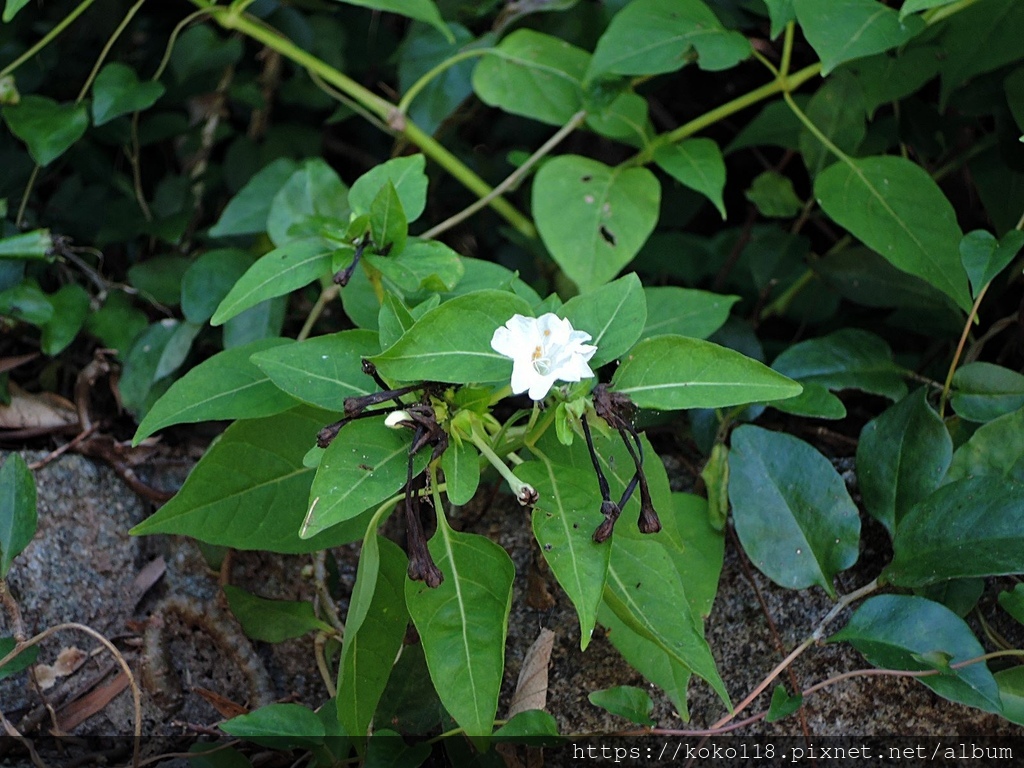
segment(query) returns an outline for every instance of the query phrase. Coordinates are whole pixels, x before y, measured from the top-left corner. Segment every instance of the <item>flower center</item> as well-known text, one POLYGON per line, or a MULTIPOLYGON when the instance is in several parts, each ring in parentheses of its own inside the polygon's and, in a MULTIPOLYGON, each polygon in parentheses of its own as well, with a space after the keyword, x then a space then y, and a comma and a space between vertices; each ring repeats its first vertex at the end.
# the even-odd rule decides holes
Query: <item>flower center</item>
POLYGON ((551 366, 551 362, 549 358, 544 356, 544 351, 542 345, 537 345, 534 350, 531 356, 532 366, 536 373, 542 376, 546 376, 550 372, 551 366))

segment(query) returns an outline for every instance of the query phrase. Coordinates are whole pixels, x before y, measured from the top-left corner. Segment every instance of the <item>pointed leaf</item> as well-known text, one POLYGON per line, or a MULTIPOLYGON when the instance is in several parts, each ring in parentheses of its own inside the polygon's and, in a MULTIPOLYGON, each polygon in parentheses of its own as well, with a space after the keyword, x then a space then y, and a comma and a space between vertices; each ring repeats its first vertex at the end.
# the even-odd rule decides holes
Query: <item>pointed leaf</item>
POLYGON ((951 403, 959 416, 969 421, 987 422, 1018 409, 1024 405, 1024 375, 1010 369, 984 362, 973 362, 960 367, 954 375, 951 403))
POLYGON ((331 267, 331 255, 318 240, 295 240, 268 253, 255 262, 237 282, 218 307, 210 321, 211 325, 217 326, 267 299, 284 295, 304 286, 327 274, 331 267))
POLYGON ((70 283, 63 286, 48 297, 54 309, 54 314, 50 322, 43 326, 40 346, 43 353, 49 356, 56 356, 74 341, 82 327, 90 309, 90 295, 81 285, 70 283))
POLYGON ((249 361, 253 353, 290 344, 288 340, 272 337, 223 351, 194 367, 172 385, 147 413, 132 440, 135 446, 145 438, 170 425, 205 421, 267 417, 289 410, 296 405, 295 400, 276 386, 263 372, 249 361))
POLYGON ((655 152, 654 161, 663 170, 685 186, 705 196, 715 205, 724 221, 727 217, 722 195, 726 180, 726 170, 721 151, 713 140, 704 138, 694 138, 675 144, 662 147, 655 152))
POLYGON ((407 295, 425 291, 444 293, 454 290, 465 273, 464 258, 441 242, 409 238, 400 252, 394 251, 386 256, 367 254, 362 258, 382 273, 385 279, 407 295))
POLYGON ((279 189, 273 198, 266 222, 266 230, 272 242, 279 248, 294 240, 313 237, 319 233, 320 227, 319 221, 323 219, 346 222, 349 214, 348 189, 335 172, 322 158, 314 158, 304 162, 279 189))
POLYGON ((278 643, 316 631, 334 632, 333 627, 317 617, 311 602, 301 601, 271 600, 254 595, 230 584, 222 586, 232 613, 238 620, 247 636, 255 640, 271 643, 278 643))
POLYGON ((299 538, 314 470, 303 465, 303 457, 314 444, 317 431, 337 418, 336 414, 307 408, 299 408, 273 417, 234 422, 215 442, 192 471, 182 488, 174 498, 130 532, 134 535, 166 533, 187 535, 208 543, 242 549, 257 549, 286 553, 311 552, 362 538, 368 519, 360 517, 321 536, 310 539, 299 538))
POLYGON ((954 578, 1024 573, 1024 486, 992 475, 963 479, 943 486, 915 506, 904 518, 897 529, 893 542, 894 558, 881 575, 887 582, 899 586, 918 587, 954 578))
POLYGON ((472 500, 479 485, 480 477, 480 455, 469 440, 462 440, 461 443, 453 440, 442 455, 441 463, 446 485, 446 494, 451 503, 457 505, 463 505, 472 500))
POLYGON ((441 517, 438 522, 438 530, 428 544, 431 555, 444 575, 444 582, 434 590, 420 582, 406 581, 405 595, 411 617, 421 638, 431 678, 444 706, 469 737, 491 735, 502 680, 507 624, 511 603, 514 566, 507 552, 484 536, 454 532, 441 517))
POLYGON ((236 717, 221 723, 219 727, 230 735, 272 748, 283 749, 303 747, 307 748, 321 744, 326 734, 324 724, 312 710, 299 704, 270 704, 247 714, 236 717))
POLYGON ((400 381, 428 380, 455 383, 488 382, 510 379, 512 361, 494 351, 489 344, 495 330, 506 323, 514 314, 531 315, 530 305, 523 299, 506 291, 482 290, 452 299, 429 311, 400 339, 390 348, 372 359, 383 376, 400 381))
POLYGON ((706 339, 721 327, 729 317, 731 307, 740 300, 739 296, 718 294, 700 290, 666 286, 662 287, 644 287, 644 293, 647 305, 647 320, 640 338, 645 339, 653 336, 671 334, 706 339))
POLYGON ((1024 482, 1024 408, 997 418, 978 428, 967 442, 960 446, 954 453, 944 481, 948 483, 969 477, 991 475, 1018 482, 1024 482))
MULTIPOLYGON (((920 656, 938 651, 947 654, 953 663, 965 661, 983 655, 985 651, 965 622, 944 606, 919 597, 903 595, 881 595, 869 599, 856 610, 848 625, 830 638, 830 642, 848 641, 875 666, 888 669, 927 670, 934 667, 920 660, 920 656)), ((991 712, 999 712, 1001 708, 997 684, 984 662, 940 674, 920 677, 916 679, 948 700, 966 704, 991 712)))
POLYGON ((370 232, 374 247, 377 252, 386 255, 392 251, 397 255, 401 253, 405 245, 408 232, 408 223, 397 191, 389 179, 377 194, 370 206, 369 219, 370 232))
POLYGON ((180 288, 182 313, 189 322, 200 324, 207 322, 213 315, 219 305, 238 281, 253 264, 254 260, 252 253, 238 249, 227 248, 210 250, 200 256, 186 269, 181 278, 180 288))
POLYGON ((296 162, 288 158, 279 158, 258 171, 235 195, 227 204, 216 223, 209 231, 209 236, 218 238, 235 235, 254 234, 266 231, 268 218, 274 198, 280 190, 300 167, 296 162))
POLYGON ((613 390, 629 396, 639 407, 663 410, 676 410, 694 408, 714 408, 747 403, 781 399, 797 395, 801 390, 800 385, 746 356, 710 342, 680 336, 666 335, 646 339, 637 344, 615 372, 612 381, 613 390))
POLYGON ((134 69, 124 64, 113 62, 105 65, 96 77, 92 91, 92 111, 94 124, 100 126, 122 115, 147 109, 153 105, 165 92, 165 87, 158 81, 140 81, 134 69))
MULTIPOLYGON (((806 108, 806 116, 839 149, 849 154, 854 153, 866 136, 866 127, 863 89, 859 80, 847 72, 841 71, 828 78, 812 97, 806 108)), ((819 138, 805 128, 800 133, 799 145, 805 166, 812 178, 817 176, 823 169, 837 160, 832 151, 823 144, 819 138)))
POLYGON ((445 24, 435 3, 431 0, 337 0, 349 4, 402 15, 431 25, 447 37, 451 39, 451 33, 445 24))
POLYGON ((19 453, 9 453, 0 470, 0 579, 6 578, 13 560, 28 546, 35 534, 37 525, 37 495, 34 476, 19 453))
POLYGON ((765 718, 766 722, 775 722, 783 719, 796 711, 802 706, 803 700, 803 696, 799 693, 793 696, 789 695, 784 686, 780 684, 776 686, 773 692, 768 712, 765 718))
POLYGON ((574 329, 591 333, 592 339, 588 342, 598 349, 589 363, 594 369, 625 354, 638 339, 647 319, 645 294, 640 281, 635 273, 631 273, 609 284, 572 298, 563 305, 557 313, 571 322, 574 329))
POLYGON ((12 134, 27 144, 32 159, 40 166, 46 166, 58 158, 82 137, 89 125, 88 107, 85 102, 60 104, 50 98, 34 95, 22 96, 17 105, 6 105, 1 112, 12 134))
POLYGON ((590 703, 604 709, 613 714, 627 719, 640 725, 650 726, 656 724, 651 716, 654 706, 649 694, 645 690, 631 686, 618 686, 611 688, 593 691, 587 696, 590 703))
POLYGON ((395 158, 376 166, 358 178, 353 184, 348 194, 348 201, 353 213, 357 215, 370 213, 372 202, 389 181, 394 187, 404 212, 409 222, 415 221, 422 213, 426 204, 428 178, 425 172, 425 156, 420 154, 410 156, 395 158))
POLYGON ((556 262, 584 293, 607 282, 632 260, 653 230, 657 220, 660 202, 660 187, 655 176, 645 168, 614 168, 581 156, 563 155, 546 162, 538 172, 533 185, 532 208, 541 238, 556 262))
POLYGON ((810 445, 792 436, 745 424, 733 432, 730 456, 729 494, 736 530, 744 549, 759 570, 782 587, 801 589, 817 584, 834 597, 833 580, 837 573, 853 565, 857 561, 860 529, 859 515, 842 479, 830 462, 810 445))
POLYGON ((342 411, 345 398, 368 394, 378 389, 372 378, 362 371, 362 360, 380 350, 377 335, 374 331, 352 330, 316 337, 285 346, 274 346, 252 355, 251 360, 278 388, 303 401, 333 411, 342 411))
POLYGON ((962 236, 952 205, 923 168, 901 157, 878 156, 835 163, 820 174, 815 183, 815 194, 822 207, 831 218, 898 268, 923 279, 950 297, 963 309, 969 310, 971 302, 964 270, 960 260, 959 245, 962 236))
POLYGON ((869 513, 883 524, 892 536, 907 512, 939 486, 952 458, 952 440, 943 421, 927 402, 927 390, 922 387, 864 426, 857 448, 857 474, 864 503, 869 513))
POLYGON ((1017 230, 1011 230, 999 241, 990 233, 984 230, 975 230, 964 235, 959 247, 961 258, 970 280, 972 292, 975 296, 1011 262, 1024 244, 1024 232, 1017 230))

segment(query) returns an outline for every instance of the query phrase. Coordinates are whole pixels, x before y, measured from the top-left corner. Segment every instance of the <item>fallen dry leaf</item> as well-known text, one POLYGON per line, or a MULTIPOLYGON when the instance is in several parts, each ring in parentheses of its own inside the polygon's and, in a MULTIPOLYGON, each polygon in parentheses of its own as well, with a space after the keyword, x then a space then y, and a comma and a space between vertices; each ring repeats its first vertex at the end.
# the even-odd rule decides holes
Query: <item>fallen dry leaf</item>
POLYGON ((151 561, 140 570, 133 581, 131 589, 134 606, 137 607, 138 603, 143 597, 156 583, 163 576, 166 571, 166 563, 163 557, 160 556, 151 561))
POLYGON ((197 694, 205 700, 224 718, 230 719, 240 715, 248 714, 250 710, 243 706, 220 694, 208 689, 200 687, 193 687, 191 691, 197 694))
POLYGON ((95 688, 85 695, 70 702, 58 712, 58 726, 62 731, 67 732, 73 729, 106 707, 112 700, 129 686, 129 681, 127 676, 122 670, 117 676, 108 682, 95 688))
POLYGON ((68 400, 53 393, 45 392, 34 394, 27 393, 11 381, 9 388, 11 400, 10 405, 0 405, 0 428, 11 429, 59 429, 78 424, 79 419, 75 405, 68 400))
POLYGON ((543 628, 537 638, 527 651, 508 710, 509 719, 521 712, 534 709, 545 709, 548 685, 548 667, 556 633, 543 628))
POLYGON ((72 647, 61 649, 53 665, 37 665, 34 669, 34 675, 37 683, 43 691, 53 687, 58 679, 74 672, 87 660, 89 654, 76 647, 72 647))

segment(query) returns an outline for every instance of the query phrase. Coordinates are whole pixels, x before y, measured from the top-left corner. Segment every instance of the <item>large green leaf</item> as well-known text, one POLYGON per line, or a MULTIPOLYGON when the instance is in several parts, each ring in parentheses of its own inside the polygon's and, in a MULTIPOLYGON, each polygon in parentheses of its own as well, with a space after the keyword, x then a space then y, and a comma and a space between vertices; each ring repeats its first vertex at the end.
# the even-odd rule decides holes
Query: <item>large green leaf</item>
POLYGON ((303 401, 329 410, 342 411, 345 398, 369 394, 377 389, 373 379, 362 370, 362 360, 380 350, 376 332, 362 330, 351 330, 316 337, 286 346, 271 347, 252 355, 252 361, 278 388, 303 401))
POLYGON ((411 156, 395 158, 376 166, 358 178, 353 184, 348 195, 348 201, 353 213, 357 215, 370 213, 373 200, 389 181, 394 187, 407 220, 411 222, 419 218, 425 208, 428 180, 425 171, 425 158, 421 153, 411 156))
POLYGON ((364 547, 356 580, 371 579, 368 588, 354 588, 349 610, 339 669, 337 708, 338 717, 347 734, 361 736, 366 734, 386 685, 406 632, 409 617, 405 604, 404 586, 407 564, 406 556, 397 545, 373 533, 369 539, 376 549, 371 553, 364 547), (376 567, 364 569, 364 558, 377 560, 376 567), (359 622, 351 621, 356 610, 363 615, 359 622))
MULTIPOLYGON (((823 134, 842 151, 853 154, 866 135, 865 111, 862 106, 864 98, 860 82, 849 73, 838 72, 830 78, 815 92, 806 108, 806 115, 823 134)), ((831 150, 822 144, 819 138, 804 127, 800 134, 799 145, 804 163, 812 178, 817 176, 821 170, 837 160, 831 150)))
POLYGON ((321 158, 313 158, 305 161, 301 167, 293 173, 274 195, 266 222, 267 233, 275 246, 280 247, 294 240, 308 238, 319 234, 322 219, 328 219, 341 223, 346 221, 349 215, 348 190, 335 171, 321 158))
POLYGON ((451 33, 445 24, 435 3, 431 0, 336 0, 349 4, 398 14, 430 24, 447 37, 451 39, 451 33))
POLYGON ((250 713, 235 717, 220 724, 220 728, 230 735, 265 746, 278 749, 309 748, 322 744, 326 734, 325 726, 316 713, 303 705, 288 703, 275 703, 260 708, 250 713))
POLYGON ((962 309, 969 310, 971 303, 965 272, 960 260, 959 245, 962 235, 952 205, 926 171, 912 162, 901 157, 877 156, 833 164, 819 175, 815 183, 815 194, 821 206, 831 218, 898 268, 923 279, 953 299, 962 309))
POLYGON ((954 375, 951 403, 957 414, 968 421, 987 422, 1018 409, 1024 405, 1024 375, 1004 367, 984 362, 973 362, 961 367, 954 375))
POLYGON ((582 107, 584 95, 582 83, 590 58, 586 52, 558 38, 527 29, 519 29, 509 35, 480 61, 473 73, 473 88, 480 99, 489 105, 551 125, 563 125, 582 107))
POLYGON ((999 417, 978 428, 967 442, 960 446, 954 453, 944 482, 951 482, 973 476, 992 475, 1019 482, 1024 482, 1024 409, 1020 409, 999 417))
POLYGON ((310 283, 329 272, 331 267, 331 253, 317 240, 295 240, 268 253, 255 262, 237 282, 220 304, 210 321, 213 326, 221 325, 235 316, 267 299, 287 294, 310 283))
POLYGON ((299 408, 276 416, 234 422, 209 449, 190 474, 183 487, 173 499, 130 532, 136 535, 163 533, 187 535, 208 543, 240 549, 256 549, 287 553, 312 552, 362 538, 368 520, 358 517, 349 525, 337 526, 326 534, 305 539, 299 537, 314 470, 303 465, 303 458, 314 444, 317 431, 337 418, 336 414, 308 408, 299 408))
POLYGON ((34 478, 23 458, 17 453, 9 453, 0 470, 0 579, 6 578, 13 559, 28 546, 36 532, 37 522, 37 494, 34 478))
POLYGON ((701 69, 714 71, 728 69, 750 56, 750 44, 742 34, 724 29, 715 14, 700 0, 634 0, 617 13, 598 42, 588 74, 588 79, 595 79, 605 74, 632 75, 650 75, 676 71, 692 59, 694 49, 701 69))
POLYGON ((683 584, 692 613, 700 620, 706 620, 711 614, 724 561, 725 535, 711 524, 707 500, 692 494, 673 492, 667 512, 663 509, 661 514, 662 530, 657 539, 665 547, 675 564, 683 584))
POLYGON ((489 344, 495 330, 506 323, 515 314, 531 315, 530 306, 525 300, 508 291, 482 290, 452 299, 429 311, 390 348, 372 359, 383 376, 402 381, 429 380, 455 383, 492 382, 510 378, 512 361, 494 351, 489 344))
POLYGON ((940 40, 943 50, 941 65, 942 87, 940 102, 944 105, 952 92, 979 74, 992 71, 1021 57, 1019 31, 1024 23, 1024 6, 1016 0, 987 0, 963 9, 948 23, 940 40))
POLYGON ((46 356, 56 356, 73 342, 81 329, 90 310, 91 297, 83 287, 76 283, 67 283, 48 297, 54 311, 52 318, 42 329, 40 344, 41 349, 46 356))
MULTIPOLYGON (((962 662, 983 655, 985 651, 965 622, 948 608, 924 598, 905 595, 881 595, 869 599, 857 609, 847 626, 829 638, 830 642, 848 641, 878 668, 922 671, 936 668, 925 660, 937 654, 948 658, 950 663, 962 662)), ((984 662, 956 669, 944 665, 941 674, 919 677, 918 681, 930 688, 944 698, 992 712, 1000 712, 1001 706, 997 684, 984 662)))
MULTIPOLYGON (((381 419, 361 419, 345 425, 323 454, 309 493, 309 509, 300 531, 302 538, 309 538, 331 527, 356 517, 365 510, 380 503, 403 487, 406 483, 409 451, 411 444, 412 431, 389 429, 381 419)), ((430 455, 430 450, 421 450, 414 459, 414 475, 424 470, 430 455)))
POLYGON ((739 296, 718 294, 700 290, 665 286, 643 288, 647 306, 647 320, 641 335, 642 339, 660 335, 671 334, 705 339, 719 329, 728 319, 731 307, 740 300, 739 296))
POLYGON ((894 558, 881 575, 884 580, 897 586, 918 587, 955 578, 1024 573, 1024 486, 996 476, 987 475, 960 480, 941 487, 914 507, 901 521, 893 541, 894 558))
POLYGON ((135 445, 159 430, 174 424, 218 420, 260 418, 271 416, 288 410, 296 405, 295 400, 276 386, 267 375, 248 360, 254 353, 291 344, 287 339, 271 338, 261 340, 223 351, 194 367, 174 383, 146 414, 133 439, 135 445))
POLYGON ((226 583, 222 588, 232 613, 238 620, 247 636, 256 640, 272 643, 278 643, 316 631, 333 632, 333 627, 317 617, 312 603, 305 601, 274 600, 263 598, 226 583))
POLYGON ((134 69, 121 63, 112 62, 105 65, 94 81, 92 95, 92 111, 94 124, 100 126, 122 115, 148 109, 164 94, 165 88, 159 81, 150 81, 140 82, 134 69))
POLYGON ((446 709, 470 737, 491 735, 504 666, 505 643, 515 567, 505 550, 484 536, 454 532, 441 515, 436 533, 428 543, 431 555, 444 576, 443 584, 433 589, 420 582, 407 580, 405 592, 409 612, 421 639, 432 681, 446 709))
POLYGON ((726 180, 726 170, 721 151, 713 140, 705 138, 693 138, 679 143, 660 147, 655 153, 654 160, 659 167, 685 186, 705 196, 715 205, 723 220, 727 217, 722 196, 726 180))
POLYGON ((926 24, 917 16, 901 20, 897 12, 874 0, 831 0, 825 3, 814 0, 793 0, 793 6, 802 31, 822 62, 822 74, 826 75, 839 64, 901 46, 923 30, 926 24))
POLYGON ((254 259, 251 253, 238 249, 226 248, 207 251, 190 264, 181 277, 181 308, 186 319, 190 322, 200 324, 208 321, 235 284, 253 264, 254 259))
POLYGON ((401 252, 384 256, 368 254, 363 257, 400 291, 408 295, 424 291, 446 293, 454 290, 465 273, 464 258, 443 243, 437 241, 409 238, 401 252))
POLYGON ((903 398, 907 391, 903 378, 904 370, 893 362, 891 349, 883 339, 868 332, 852 328, 840 330, 827 336, 801 342, 786 349, 773 361, 773 369, 797 381, 819 384, 831 390, 856 389, 884 396, 895 401, 903 398))
POLYGON ((870 514, 884 524, 891 536, 895 532, 902 518, 915 505, 938 487, 952 459, 952 440, 942 419, 927 402, 927 390, 923 388, 911 394, 867 424, 861 432, 856 455, 857 475, 865 506, 870 514))
POLYGON ((639 407, 663 410, 675 410, 695 408, 714 408, 762 401, 779 400, 799 394, 802 388, 792 380, 737 352, 706 341, 673 335, 664 335, 646 339, 637 344, 616 371, 612 381, 613 390, 629 396, 639 407))
POLYGON ((590 362, 591 368, 596 368, 621 356, 628 351, 639 338, 647 318, 645 294, 640 281, 634 272, 611 283, 584 294, 571 298, 557 313, 570 321, 574 329, 590 333, 592 337, 590 343, 598 348, 590 362))
POLYGON ((585 651, 591 639, 603 593, 611 550, 607 543, 597 545, 591 536, 603 518, 600 511, 601 499, 593 472, 539 461, 531 461, 518 466, 515 472, 519 478, 533 486, 540 496, 532 512, 533 531, 545 559, 560 584, 573 603, 580 621, 580 648, 585 651))
POLYGON ((375 252, 386 255, 392 253, 399 255, 404 248, 408 233, 408 222, 395 186, 391 181, 387 180, 370 205, 369 220, 370 234, 375 252))
POLYGON ((35 95, 22 96, 17 104, 3 107, 3 116, 13 134, 27 144, 32 159, 40 166, 48 165, 59 157, 83 136, 89 125, 88 107, 85 102, 61 104, 47 97, 35 95))
POLYGON ((612 537, 612 551, 604 597, 605 604, 628 626, 657 645, 677 662, 708 682, 725 703, 729 705, 729 697, 703 633, 703 628, 690 610, 683 585, 672 560, 663 546, 651 537, 635 537, 617 535, 612 537))
POLYGON ((271 210, 273 200, 279 191, 300 167, 296 162, 288 158, 280 158, 270 163, 255 174, 235 195, 227 204, 216 223, 209 231, 210 237, 224 237, 233 235, 254 234, 266 231, 268 216, 271 210))
POLYGON ((810 445, 788 434, 768 431, 751 425, 744 425, 733 431, 730 458, 729 493, 736 530, 744 549, 756 567, 776 583, 791 589, 801 589, 817 584, 834 597, 833 580, 837 573, 853 565, 858 557, 860 522, 857 508, 850 497, 843 480, 829 461, 810 445))
POLYGON ((610 280, 633 259, 657 223, 660 201, 660 187, 655 176, 648 169, 612 167, 586 157, 564 154, 545 163, 537 174, 533 185, 532 208, 540 236, 556 262, 584 293, 610 280))

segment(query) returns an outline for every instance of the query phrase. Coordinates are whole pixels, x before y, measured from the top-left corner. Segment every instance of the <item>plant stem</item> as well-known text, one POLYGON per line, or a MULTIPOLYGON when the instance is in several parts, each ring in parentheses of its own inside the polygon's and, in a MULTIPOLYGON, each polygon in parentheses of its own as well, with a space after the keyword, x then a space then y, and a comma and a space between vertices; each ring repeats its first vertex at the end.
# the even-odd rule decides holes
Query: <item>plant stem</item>
POLYGON ((967 341, 971 327, 975 321, 979 306, 992 282, 988 282, 979 292, 972 306, 956 348, 944 382, 939 401, 938 414, 940 418, 944 418, 944 412, 955 372, 967 341))
POLYGON ((332 284, 322 288, 317 300, 306 319, 302 328, 295 340, 300 342, 308 338, 316 321, 322 313, 326 306, 338 296, 340 292, 340 286, 332 284))
POLYGON ((517 498, 527 489, 532 490, 532 488, 517 477, 508 466, 494 451, 485 439, 480 436, 475 429, 470 432, 470 439, 480 452, 508 483, 517 498))
POLYGON ((811 133, 831 152, 841 161, 852 167, 853 163, 851 158, 834 144, 807 116, 799 107, 788 91, 783 94, 783 97, 793 113, 807 129, 811 133))
POLYGON ((133 18, 141 8, 146 0, 139 0, 130 8, 107 40, 79 93, 75 103, 79 103, 84 99, 115 42, 119 38, 133 18))
POLYGON ((495 198, 514 186, 524 177, 538 161, 548 154, 586 119, 588 113, 584 110, 580 110, 557 132, 503 181, 487 194, 464 209, 426 231, 420 236, 425 239, 432 239, 447 230, 457 225, 487 205, 495 198))
POLYGON ((37 54, 58 36, 95 2, 95 0, 83 0, 76 8, 59 22, 42 38, 33 46, 0 71, 0 77, 8 75, 37 54))
POLYGON ((411 86, 398 103, 397 108, 402 115, 407 114, 409 106, 415 98, 432 80, 453 66, 466 60, 491 53, 495 50, 488 47, 461 51, 438 64, 422 76, 411 86))

